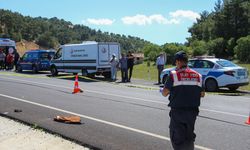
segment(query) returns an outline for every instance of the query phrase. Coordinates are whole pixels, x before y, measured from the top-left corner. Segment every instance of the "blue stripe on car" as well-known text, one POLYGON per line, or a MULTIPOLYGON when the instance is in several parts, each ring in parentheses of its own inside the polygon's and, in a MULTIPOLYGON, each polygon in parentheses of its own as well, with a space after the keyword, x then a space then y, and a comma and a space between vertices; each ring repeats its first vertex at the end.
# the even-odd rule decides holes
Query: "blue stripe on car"
POLYGON ((209 76, 213 76, 217 78, 225 73, 222 72, 219 72, 215 71, 217 72, 213 71, 211 71, 206 75, 209 76))

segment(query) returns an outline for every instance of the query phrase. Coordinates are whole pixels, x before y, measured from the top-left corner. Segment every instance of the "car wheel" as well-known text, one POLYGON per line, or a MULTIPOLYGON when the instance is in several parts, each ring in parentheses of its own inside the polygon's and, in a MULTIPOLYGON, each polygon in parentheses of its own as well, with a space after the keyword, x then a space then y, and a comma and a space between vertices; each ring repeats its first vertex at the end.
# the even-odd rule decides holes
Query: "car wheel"
POLYGON ((205 85, 206 91, 210 92, 217 91, 218 88, 217 81, 213 79, 207 79, 205 83, 205 85))
POLYGON ((51 72, 52 76, 57 76, 58 74, 58 72, 55 66, 54 66, 51 68, 51 72))
POLYGON ((35 67, 34 65, 32 68, 32 73, 34 74, 38 72, 37 69, 36 65, 35 67))
POLYGON ((169 75, 164 75, 162 81, 163 84, 165 84, 167 80, 168 76, 169 75))
POLYGON ((86 77, 93 78, 95 77, 95 74, 93 73, 91 73, 86 75, 88 76, 86 77))
POLYGON ((228 87, 230 91, 235 91, 240 87, 238 86, 231 86, 233 87, 228 87))
POLYGON ((17 72, 21 73, 22 72, 22 68, 19 64, 17 67, 17 72))

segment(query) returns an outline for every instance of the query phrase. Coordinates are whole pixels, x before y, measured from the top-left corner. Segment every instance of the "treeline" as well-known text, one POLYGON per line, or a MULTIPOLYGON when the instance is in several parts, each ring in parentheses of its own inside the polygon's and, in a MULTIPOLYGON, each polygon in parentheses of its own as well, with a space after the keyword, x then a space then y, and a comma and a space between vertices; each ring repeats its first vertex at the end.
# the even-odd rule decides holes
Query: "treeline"
POLYGON ((29 41, 34 41, 39 45, 43 47, 50 48, 55 48, 60 44, 75 43, 79 43, 83 41, 95 41, 99 42, 100 41, 105 42, 110 41, 115 42, 119 42, 123 51, 127 51, 142 52, 144 45, 150 43, 144 40, 137 37, 129 36, 122 35, 105 32, 99 30, 95 30, 83 25, 74 25, 70 22, 55 17, 50 19, 46 18, 39 17, 33 18, 28 16, 24 16, 18 13, 15 13, 8 10, 0 9, 0 37, 7 37, 15 40, 16 41, 20 41, 23 39, 29 41))
POLYGON ((219 58, 233 59, 237 59, 241 62, 248 63, 250 62, 250 0, 223 0, 225 1, 218 0, 215 4, 214 10, 210 13, 206 11, 203 12, 199 15, 201 16, 193 26, 189 28, 189 32, 191 33, 191 37, 187 38, 187 42, 185 44, 171 43, 167 43, 162 46, 154 45, 152 44, 148 45, 144 48, 145 56, 150 60, 155 60, 157 56, 161 51, 166 52, 168 57, 168 61, 171 62, 174 54, 176 51, 181 50, 187 51, 191 56, 206 55, 213 55, 219 58))
POLYGON ((188 46, 194 47, 193 52, 194 55, 200 55, 204 54, 215 55, 216 57, 233 59, 236 58, 243 62, 250 62, 250 16, 250 0, 223 0, 225 1, 218 0, 215 4, 214 10, 209 14, 206 10, 200 14, 201 18, 197 20, 197 21, 189 30, 191 36, 188 40, 188 46))

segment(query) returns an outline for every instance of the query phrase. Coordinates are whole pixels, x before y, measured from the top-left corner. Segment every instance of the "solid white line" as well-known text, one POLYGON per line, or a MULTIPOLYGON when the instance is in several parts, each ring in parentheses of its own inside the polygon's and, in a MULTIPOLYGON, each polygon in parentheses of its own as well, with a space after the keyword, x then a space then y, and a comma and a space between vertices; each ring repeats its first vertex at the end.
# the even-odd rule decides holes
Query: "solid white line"
POLYGON ((207 109, 201 108, 199 109, 203 111, 207 111, 211 112, 224 114, 229 115, 241 117, 247 118, 249 116, 245 115, 244 115, 233 113, 220 111, 207 109))
MULTIPOLYGON (((156 101, 152 100, 145 99, 134 97, 125 96, 121 95, 111 94, 98 91, 84 90, 91 93, 94 93, 106 95, 119 97, 131 99, 135 99, 136 100, 148 102, 162 104, 167 105, 167 103, 165 102, 156 101)), ((37 82, 33 81, 29 81, 20 79, 17 79, 5 77, 1 77, 1 78, 13 80, 19 81, 32 83, 37 84, 50 86, 55 87, 63 88, 67 89, 71 89, 72 91, 72 88, 70 87, 63 86, 50 84, 46 83, 37 82)), ((223 114, 228 115, 240 117, 244 117, 244 118, 248 117, 247 115, 243 115, 234 113, 226 112, 215 110, 200 108, 200 110, 210 112, 223 114)), ((168 109, 170 108, 165 108, 168 109)))
MULTIPOLYGON (((54 107, 38 103, 26 100, 19 98, 14 97, 2 94, 0 94, 0 96, 12 99, 14 100, 23 102, 31 104, 42 107, 58 111, 70 114, 79 116, 83 118, 91 120, 105 124, 116 127, 124 129, 135 132, 146 135, 157 138, 163 140, 170 141, 170 139, 171 138, 160 135, 152 133, 138 129, 129 127, 119 124, 107 121, 92 117, 76 113, 69 111, 54 107)), ((195 148, 203 150, 212 150, 209 148, 197 145, 195 145, 195 148)))

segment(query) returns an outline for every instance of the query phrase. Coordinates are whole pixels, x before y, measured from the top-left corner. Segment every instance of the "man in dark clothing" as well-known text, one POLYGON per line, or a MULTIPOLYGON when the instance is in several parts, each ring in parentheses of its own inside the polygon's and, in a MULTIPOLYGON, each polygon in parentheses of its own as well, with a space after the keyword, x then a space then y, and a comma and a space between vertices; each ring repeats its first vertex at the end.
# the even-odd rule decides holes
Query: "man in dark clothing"
POLYGON ((127 59, 128 67, 127 65, 129 73, 128 82, 130 82, 132 75, 134 63, 134 57, 130 51, 129 50, 127 57, 128 61, 127 59))
POLYGON ((175 150, 194 150, 194 143, 196 135, 195 136, 194 130, 195 122, 199 112, 200 98, 205 96, 205 93, 202 87, 202 76, 198 73, 187 66, 188 59, 186 53, 182 51, 175 54, 175 59, 176 69, 171 72, 169 77, 163 88, 161 91, 163 96, 169 96, 169 105, 168 105, 171 109, 169 114, 170 118, 170 137, 172 145, 175 150))
POLYGON ((15 52, 14 59, 15 71, 17 71, 17 63, 20 57, 19 52, 18 54, 17 49, 15 52))
POLYGON ((125 54, 120 55, 122 56, 122 59, 121 57, 119 61, 120 65, 121 71, 122 82, 127 82, 128 76, 127 61, 127 56, 126 58, 125 54))

